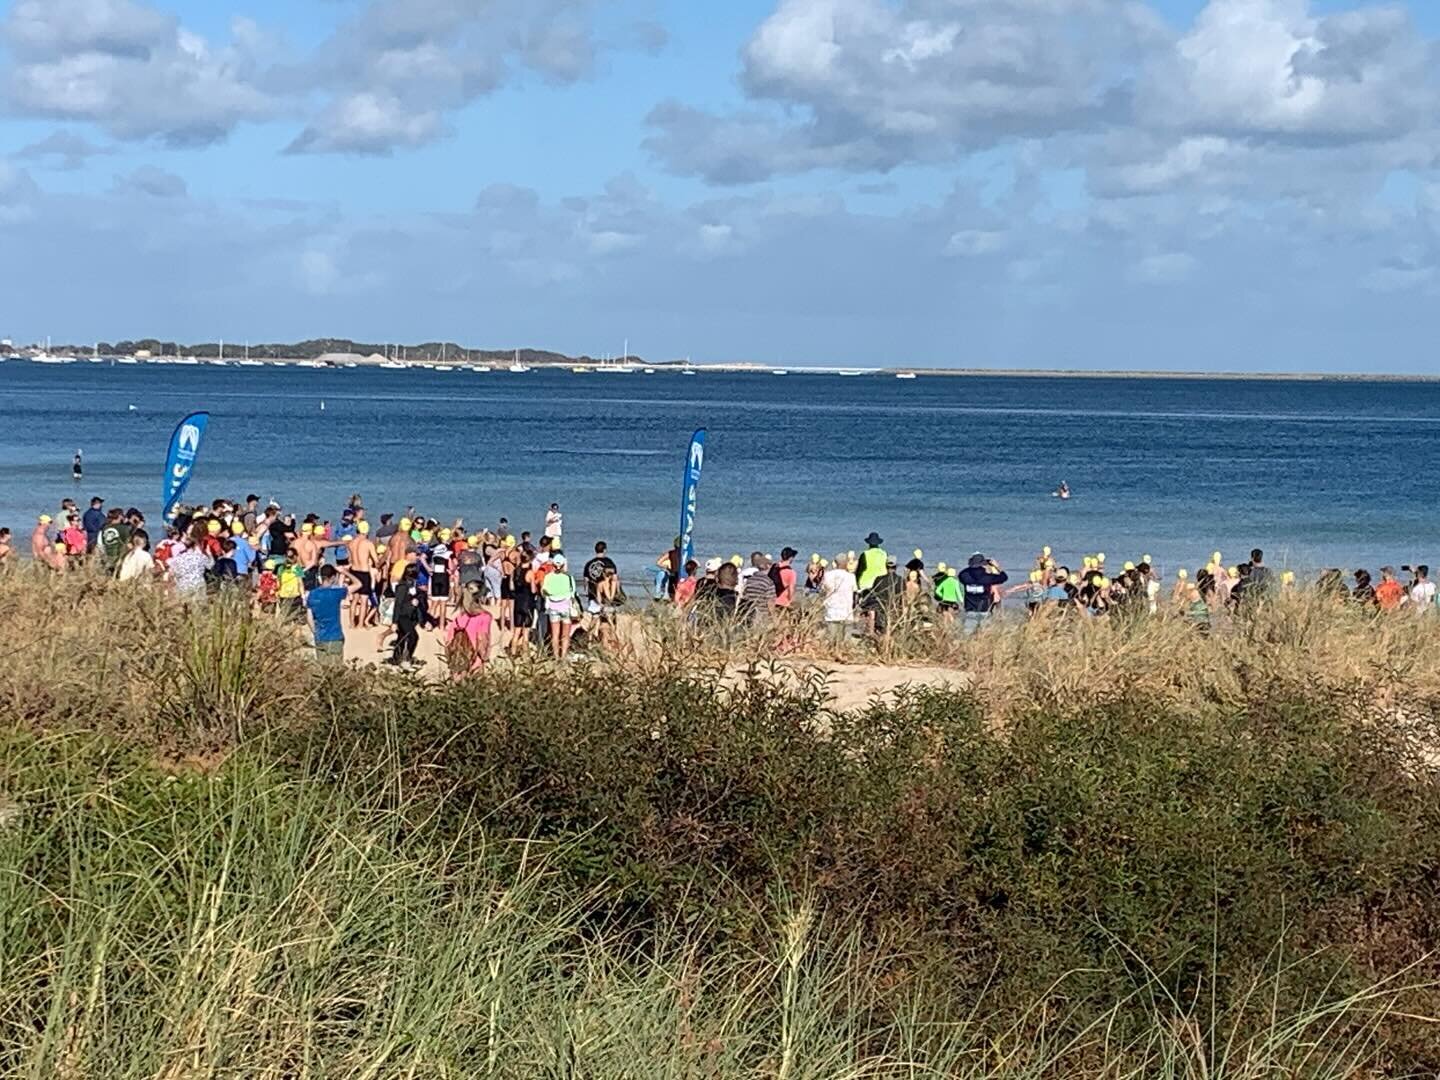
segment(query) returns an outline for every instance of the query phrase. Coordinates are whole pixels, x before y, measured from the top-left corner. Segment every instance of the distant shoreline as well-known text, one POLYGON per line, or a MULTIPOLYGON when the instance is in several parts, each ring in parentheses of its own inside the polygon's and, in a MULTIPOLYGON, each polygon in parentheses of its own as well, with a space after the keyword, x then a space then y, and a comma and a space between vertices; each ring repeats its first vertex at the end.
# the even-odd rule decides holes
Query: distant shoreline
MULTIPOLYGON (((1425 383, 1440 381, 1440 374, 1330 372, 1214 372, 1126 369, 984 368, 895 367, 861 368, 834 366, 774 366, 751 362, 623 361, 599 361, 589 358, 558 360, 533 358, 534 352, 521 350, 521 365, 525 371, 556 370, 579 374, 702 373, 770 375, 827 375, 844 377, 989 378, 1290 382, 1425 383)), ((342 357, 264 356, 247 362, 238 357, 173 357, 92 356, 58 351, 38 357, 15 351, 0 360, 50 366, 88 363, 188 367, 307 367, 313 369, 464 370, 512 373, 508 364, 489 358, 482 360, 450 359, 410 360, 350 354, 342 357)))

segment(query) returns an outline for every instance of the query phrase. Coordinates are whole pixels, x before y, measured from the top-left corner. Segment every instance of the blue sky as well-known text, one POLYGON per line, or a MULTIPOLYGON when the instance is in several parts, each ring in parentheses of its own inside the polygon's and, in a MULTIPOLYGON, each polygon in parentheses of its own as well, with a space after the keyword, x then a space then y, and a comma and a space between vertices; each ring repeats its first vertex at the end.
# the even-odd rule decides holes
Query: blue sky
POLYGON ((1440 373, 1440 4, 1299 0, 558 0, 11 0, 0 8, 0 245, 4 245, 0 334, 20 340, 148 337, 240 341, 332 336, 616 353, 626 337, 642 356, 779 363, 1440 373))

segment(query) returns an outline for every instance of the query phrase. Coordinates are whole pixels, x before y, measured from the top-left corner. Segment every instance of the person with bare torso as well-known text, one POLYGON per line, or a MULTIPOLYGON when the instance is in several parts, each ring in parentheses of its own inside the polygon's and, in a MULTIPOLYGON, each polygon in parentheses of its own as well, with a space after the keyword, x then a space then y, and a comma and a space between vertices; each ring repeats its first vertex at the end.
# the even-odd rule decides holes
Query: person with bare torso
POLYGON ((356 525, 357 534, 348 541, 349 571, 359 586, 349 597, 351 625, 356 628, 375 624, 378 610, 378 593, 376 587, 376 573, 380 565, 375 544, 370 540, 370 524, 362 519, 356 525))

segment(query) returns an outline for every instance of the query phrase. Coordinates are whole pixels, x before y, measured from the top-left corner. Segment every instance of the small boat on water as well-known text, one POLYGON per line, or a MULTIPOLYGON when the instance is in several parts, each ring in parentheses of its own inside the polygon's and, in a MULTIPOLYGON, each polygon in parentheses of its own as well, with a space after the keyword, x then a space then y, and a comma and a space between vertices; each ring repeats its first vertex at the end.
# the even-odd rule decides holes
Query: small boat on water
POLYGON ((649 375, 655 374, 656 369, 652 368, 643 369, 644 374, 649 375))
POLYGON ((843 377, 857 377, 866 374, 863 370, 857 369, 841 369, 835 373, 843 377))
POLYGON ((576 365, 570 368, 571 373, 582 374, 589 373, 592 369, 588 367, 576 365))
POLYGON ((117 358, 116 363, 123 365, 138 365, 140 362, 138 358, 132 356, 128 357, 121 357, 117 358))
POLYGON ((786 376, 790 373, 785 369, 774 369, 770 372, 772 376, 786 376))
POLYGON ((252 367, 264 367, 264 362, 260 360, 250 359, 246 358, 237 362, 239 366, 252 367))
POLYGON ((397 360, 386 360, 378 365, 381 369, 398 370, 405 370, 407 366, 404 362, 397 360))
POLYGON ((917 378, 916 372, 900 372, 895 375, 895 379, 906 380, 913 380, 917 378))
POLYGON ((512 373, 520 374, 530 372, 532 369, 528 366, 517 362, 509 366, 507 370, 512 373))

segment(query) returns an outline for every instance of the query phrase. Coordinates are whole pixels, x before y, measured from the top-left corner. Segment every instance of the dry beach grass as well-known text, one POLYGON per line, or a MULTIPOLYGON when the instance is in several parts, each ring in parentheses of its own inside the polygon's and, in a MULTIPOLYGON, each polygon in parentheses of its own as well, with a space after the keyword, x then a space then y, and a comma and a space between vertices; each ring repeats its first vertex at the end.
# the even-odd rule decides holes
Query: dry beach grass
POLYGON ((1179 620, 1014 623, 964 642, 919 626, 883 654, 859 641, 829 651, 787 635, 678 644, 669 625, 636 626, 647 645, 574 665, 508 664, 461 683, 313 664, 291 632, 226 602, 199 609, 82 576, 0 580, 0 709, 0 1073, 38 1076, 1215 1077, 1432 1075, 1440 1066, 1436 950, 1440 942, 1440 781, 1435 770, 1440 618, 1377 617, 1301 592, 1201 636, 1179 620), (825 671, 873 681, 881 699, 836 698, 825 671), (901 686, 919 673, 957 677, 954 687, 901 686))

